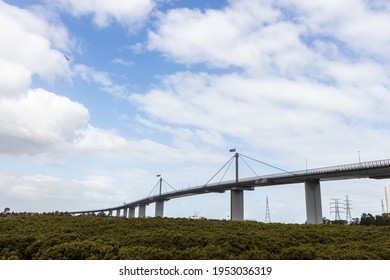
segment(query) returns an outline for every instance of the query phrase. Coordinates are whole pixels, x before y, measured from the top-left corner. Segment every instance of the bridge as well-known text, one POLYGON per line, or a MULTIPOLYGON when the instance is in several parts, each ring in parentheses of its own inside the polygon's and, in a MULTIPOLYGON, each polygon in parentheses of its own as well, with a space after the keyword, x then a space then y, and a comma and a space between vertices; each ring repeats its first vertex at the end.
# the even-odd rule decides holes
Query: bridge
POLYGON ((84 211, 75 211, 69 213, 74 215, 81 214, 86 214, 107 213, 110 217, 116 210, 116 216, 135 218, 135 210, 138 206, 138 217, 143 218, 146 216, 146 206, 155 202, 155 217, 164 217, 164 205, 166 201, 177 198, 210 193, 223 193, 230 190, 230 219, 234 221, 240 221, 244 220, 244 192, 253 190, 258 187, 263 187, 277 185, 303 183, 305 188, 306 211, 307 221, 308 224, 322 224, 322 208, 320 182, 324 181, 354 179, 368 178, 373 179, 383 179, 390 178, 390 159, 370 161, 311 169, 302 170, 290 172, 260 161, 259 162, 282 171, 279 173, 240 179, 239 176, 239 156, 244 157, 251 158, 236 152, 233 157, 216 173, 218 173, 225 167, 235 161, 235 180, 226 181, 222 181, 218 183, 210 183, 214 176, 206 184, 186 189, 173 191, 162 193, 162 185, 164 179, 160 178, 158 183, 159 191, 157 194, 118 206, 108 208, 84 211))

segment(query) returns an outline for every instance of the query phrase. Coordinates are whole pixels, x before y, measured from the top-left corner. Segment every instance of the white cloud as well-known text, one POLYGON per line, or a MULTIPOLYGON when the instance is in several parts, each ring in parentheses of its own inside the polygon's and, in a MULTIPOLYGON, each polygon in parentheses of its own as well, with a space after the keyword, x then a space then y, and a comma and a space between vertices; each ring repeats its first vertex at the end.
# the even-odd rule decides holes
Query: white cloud
POLYGON ((85 126, 89 119, 89 114, 87 109, 80 104, 73 102, 67 98, 59 96, 41 89, 30 90, 27 95, 17 99, 0 99, 0 134, 2 140, 0 146, 0 153, 11 154, 33 154, 48 151, 59 144, 68 141, 72 142, 76 136, 75 132, 85 126))
MULTIPOLYGON (((0 60, 4 61, 8 64, 20 65, 30 72, 30 75, 36 74, 41 78, 52 82, 56 77, 65 77, 69 76, 69 66, 60 50, 68 50, 71 41, 67 32, 63 26, 54 24, 46 21, 31 12, 8 5, 0 1, 0 25, 8 27, 0 29, 0 36, 2 44, 0 46, 0 60)), ((23 73, 24 77, 27 74, 23 73)))
POLYGON ((380 61, 389 59, 387 48, 390 41, 390 33, 385 31, 390 24, 389 10, 373 11, 361 1, 282 1, 275 2, 267 1, 230 1, 229 6, 222 10, 214 10, 210 9, 203 12, 195 9, 173 9, 159 15, 159 20, 155 30, 149 32, 148 48, 162 53, 177 62, 185 64, 204 63, 211 67, 220 67, 237 66, 246 72, 257 76, 272 73, 290 78, 295 78, 300 75, 308 76, 313 75, 318 79, 326 64, 330 48, 333 48, 333 58, 348 59, 352 56, 361 56, 380 61))
POLYGON ((256 39, 254 35, 259 31, 261 32, 267 22, 273 22, 278 18, 278 13, 270 9, 269 3, 252 1, 241 1, 241 5, 238 4, 220 11, 212 10, 208 10, 204 13, 198 10, 182 9, 177 9, 171 10, 166 14, 160 13, 159 20, 157 26, 157 31, 149 33, 149 42, 148 49, 162 51, 175 60, 182 63, 206 63, 213 66, 222 67, 232 65, 248 67, 259 58, 258 54, 260 45, 256 45, 256 39))
POLYGON ((158 23, 155 31, 149 31, 148 50, 157 50, 177 62, 187 64, 204 63, 211 67, 222 68, 232 66, 237 66, 250 73, 262 74, 276 71, 293 77, 302 72, 309 62, 311 67, 315 67, 315 61, 320 59, 300 41, 300 36, 306 32, 305 26, 284 20, 282 12, 273 8, 272 1, 231 1, 229 6, 222 10, 214 10, 210 9, 203 12, 198 10, 182 9, 176 9, 160 14, 158 23))
POLYGON ((92 209, 96 207, 103 207, 108 201, 115 205, 119 203, 125 195, 118 185, 118 182, 112 177, 102 175, 98 176, 92 175, 82 179, 64 179, 57 177, 45 175, 26 175, 0 174, 0 189, 2 193, 2 197, 0 201, 1 206, 10 207, 11 211, 34 212, 71 211, 77 209, 92 209), (46 203, 42 206, 42 200, 46 203))
POLYGON ((145 94, 135 94, 129 97, 131 102, 135 103, 150 121, 146 122, 143 117, 139 118, 146 125, 151 126, 151 122, 160 124, 178 142, 196 143, 196 138, 206 147, 212 142, 224 144, 231 137, 258 149, 276 151, 281 154, 300 156, 321 154, 323 163, 342 161, 351 154, 355 155, 354 148, 359 147, 382 158, 384 154, 390 155, 385 139, 390 133, 386 128, 389 124, 389 114, 387 108, 390 101, 388 97, 380 100, 377 96, 368 94, 357 87, 347 86, 340 88, 303 81, 291 81, 273 77, 258 79, 243 77, 237 74, 215 75, 184 73, 178 73, 165 78, 165 84, 163 88, 151 90, 145 94), (210 135, 218 136, 214 141, 210 135), (376 143, 374 147, 371 143, 376 143))
MULTIPOLYGON (((100 130, 88 124, 90 116, 87 108, 81 104, 73 101, 68 98, 40 88, 32 88, 32 78, 37 76, 47 81, 52 81, 57 77, 69 78, 71 72, 69 64, 58 47, 67 50, 72 46, 71 40, 65 28, 61 25, 53 25, 32 11, 20 9, 0 2, 0 24, 8 27, 0 29, 0 67, 2 74, 0 78, 0 154, 20 155, 25 154, 33 155, 42 154, 75 153, 91 151, 93 147, 104 150, 111 149, 113 144, 126 141, 122 138, 109 131, 100 130), (92 135, 96 138, 89 147, 83 147, 83 143, 87 142, 92 135), (114 143, 107 143, 110 139, 114 143)), ((123 94, 124 89, 114 84, 107 73, 96 71, 84 65, 76 65, 73 71, 84 79, 99 84, 103 90, 107 91, 114 95, 119 95, 123 94)))
POLYGON ((299 15, 299 21, 306 26, 312 33, 333 38, 344 44, 343 48, 349 49, 357 55, 379 56, 380 60, 384 58, 389 59, 388 51, 387 51, 390 40, 390 32, 387 32, 386 26, 390 26, 390 11, 387 4, 379 5, 381 9, 378 9, 378 1, 347 0, 345 1, 311 1, 303 0, 295 1, 281 0, 279 2, 288 7, 294 7, 292 12, 299 15))
POLYGON ((125 61, 125 60, 118 58, 116 58, 112 60, 111 63, 116 64, 117 64, 125 66, 133 66, 134 64, 134 62, 129 60, 130 61, 125 61))
POLYGON ((154 0, 134 0, 130 1, 114 0, 109 1, 101 0, 86 1, 70 0, 57 0, 55 1, 47 1, 51 4, 56 4, 63 8, 74 16, 92 15, 94 23, 101 28, 108 26, 113 21, 115 21, 126 26, 131 29, 137 26, 145 20, 154 7, 154 0))
POLYGON ((31 72, 27 68, 22 65, 13 63, 0 59, 0 68, 2 71, 2 75, 0 75, 0 98, 8 98, 19 97, 23 94, 27 92, 30 86, 31 80, 31 72))
POLYGON ((113 95, 113 96, 123 98, 127 96, 127 90, 125 86, 118 85, 113 82, 110 76, 107 72, 98 71, 91 67, 80 64, 76 64, 73 69, 75 75, 81 77, 84 81, 96 83, 99 87, 102 90, 113 95))
POLYGON ((177 73, 162 78, 163 83, 144 94, 130 95, 130 101, 135 103, 144 114, 141 119, 147 118, 168 130, 167 126, 178 131, 184 127, 190 128, 190 134, 200 130, 224 136, 225 141, 231 137, 258 149, 277 151, 281 154, 303 157, 310 155, 321 155, 321 161, 337 162, 336 157, 345 158, 358 149, 365 149, 373 155, 383 157, 390 154, 385 141, 389 134, 389 114, 387 108, 389 104, 390 73, 387 69, 389 37, 390 33, 385 31, 389 25, 389 10, 372 10, 361 1, 301 1, 230 1, 228 6, 222 10, 173 9, 159 15, 155 30, 149 32, 148 49, 158 51, 180 64, 205 64, 210 68, 221 68, 237 74, 177 73), (241 68, 236 71, 232 66, 241 68))

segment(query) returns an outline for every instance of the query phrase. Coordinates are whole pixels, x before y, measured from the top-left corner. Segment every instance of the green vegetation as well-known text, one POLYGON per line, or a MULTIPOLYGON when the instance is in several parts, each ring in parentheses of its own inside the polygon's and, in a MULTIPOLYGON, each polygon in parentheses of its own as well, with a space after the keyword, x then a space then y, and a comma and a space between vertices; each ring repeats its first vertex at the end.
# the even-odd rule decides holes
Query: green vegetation
POLYGON ((133 219, 85 216, 75 217, 67 216, 15 216, 0 218, 0 259, 286 259, 390 259, 390 226, 368 226, 335 224, 313 225, 276 224, 267 224, 249 221, 241 222, 161 218, 133 219))

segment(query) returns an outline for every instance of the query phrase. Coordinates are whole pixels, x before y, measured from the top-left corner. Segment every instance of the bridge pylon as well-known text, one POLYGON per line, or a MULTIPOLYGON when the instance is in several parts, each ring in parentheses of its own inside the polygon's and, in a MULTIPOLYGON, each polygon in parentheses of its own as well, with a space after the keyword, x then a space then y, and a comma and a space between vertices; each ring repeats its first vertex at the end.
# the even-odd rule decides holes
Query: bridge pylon
POLYGON ((139 205, 138 213, 138 217, 141 218, 145 218, 146 216, 146 204, 143 204, 139 205))
POLYGON ((315 180, 311 181, 307 180, 309 181, 305 181, 305 187, 306 207, 307 223, 310 224, 321 224, 323 223, 322 216, 322 206, 321 199, 320 182, 319 180, 315 180))
MULTIPOLYGON (((233 221, 240 221, 244 220, 244 192, 242 189, 238 189, 232 188, 230 192, 231 192, 231 199, 230 216, 230 220, 233 221)), ((236 151, 235 156, 235 178, 235 183, 238 184, 239 182, 239 165, 238 161, 239 159, 239 155, 236 151)), ((235 151, 237 150, 233 149, 229 151, 235 151)))
POLYGON ((155 217, 163 217, 164 215, 164 200, 157 200, 155 203, 155 217))

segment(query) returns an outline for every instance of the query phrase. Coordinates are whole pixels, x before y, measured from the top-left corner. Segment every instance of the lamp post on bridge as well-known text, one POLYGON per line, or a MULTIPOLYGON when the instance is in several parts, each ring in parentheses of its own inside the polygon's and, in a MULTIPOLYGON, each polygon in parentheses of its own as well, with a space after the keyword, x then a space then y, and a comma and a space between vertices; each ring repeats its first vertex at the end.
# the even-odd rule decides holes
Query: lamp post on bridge
POLYGON ((160 178, 159 181, 159 196, 161 196, 162 192, 162 180, 163 180, 161 176, 161 174, 159 174, 155 176, 160 178))

